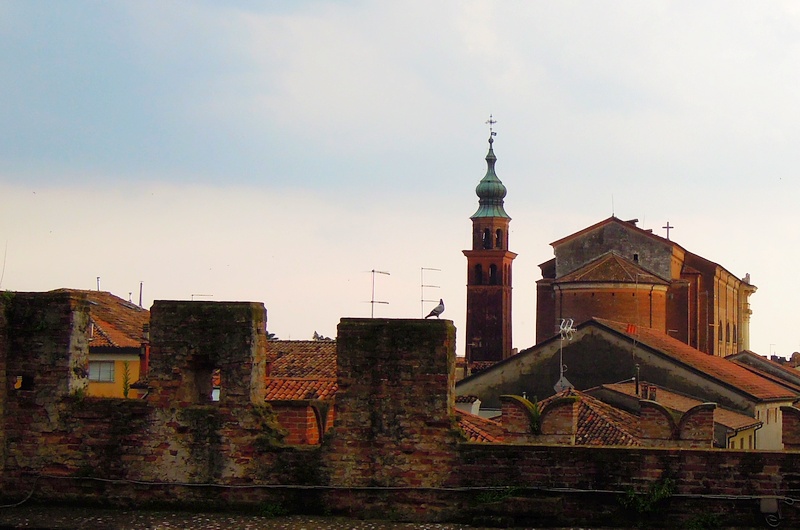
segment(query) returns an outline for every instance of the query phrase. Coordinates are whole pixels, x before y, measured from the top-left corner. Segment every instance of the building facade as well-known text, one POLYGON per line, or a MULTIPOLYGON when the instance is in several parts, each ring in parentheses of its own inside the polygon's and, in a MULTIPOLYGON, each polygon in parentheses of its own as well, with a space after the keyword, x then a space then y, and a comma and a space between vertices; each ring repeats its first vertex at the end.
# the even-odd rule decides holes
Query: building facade
POLYGON ((637 220, 625 221, 612 217, 552 243, 556 257, 540 265, 543 278, 537 282, 537 318, 536 343, 541 342, 556 334, 561 319, 570 318, 580 322, 596 317, 656 329, 708 354, 726 356, 749 348, 750 296, 758 289, 750 283, 749 274, 740 279, 721 266, 686 250, 674 242, 637 227, 637 220))

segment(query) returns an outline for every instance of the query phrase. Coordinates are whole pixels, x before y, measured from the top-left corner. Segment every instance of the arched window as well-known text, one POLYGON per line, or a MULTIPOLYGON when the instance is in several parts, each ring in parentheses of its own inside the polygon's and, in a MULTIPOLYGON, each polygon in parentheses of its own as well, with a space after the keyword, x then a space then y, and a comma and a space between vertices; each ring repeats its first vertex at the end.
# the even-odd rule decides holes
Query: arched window
POLYGON ((492 285, 497 285, 499 282, 498 272, 497 267, 495 264, 491 264, 489 270, 489 284, 492 285))
POLYGON ((719 322, 718 329, 718 341, 720 342, 724 342, 723 327, 721 319, 719 322))
POLYGON ((491 249, 492 247, 492 242, 491 233, 489 229, 490 228, 485 228, 483 234, 483 248, 486 249, 491 249))
POLYGON ((730 337, 730 324, 728 323, 726 323, 725 334, 725 341, 726 343, 730 343, 731 342, 730 337))
POLYGON ((497 229, 495 235, 495 248, 502 248, 503 244, 503 233, 501 229, 497 229))
POLYGON ((737 328, 735 323, 733 326, 733 332, 732 341, 736 344, 738 344, 738 341, 737 328))
POLYGON ((476 264, 474 270, 474 284, 477 285, 481 285, 483 282, 483 272, 482 265, 480 264, 476 264))

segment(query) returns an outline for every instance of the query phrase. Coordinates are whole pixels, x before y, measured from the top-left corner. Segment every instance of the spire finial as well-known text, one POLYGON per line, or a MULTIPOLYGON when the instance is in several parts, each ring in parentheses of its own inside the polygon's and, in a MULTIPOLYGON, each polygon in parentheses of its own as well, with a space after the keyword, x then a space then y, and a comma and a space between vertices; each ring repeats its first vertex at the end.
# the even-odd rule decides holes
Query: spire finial
POLYGON ((490 136, 489 141, 491 142, 493 141, 493 137, 496 136, 496 132, 493 131, 493 125, 498 122, 497 121, 493 119, 493 115, 491 114, 490 113, 490 118, 485 123, 489 125, 490 129, 490 136))

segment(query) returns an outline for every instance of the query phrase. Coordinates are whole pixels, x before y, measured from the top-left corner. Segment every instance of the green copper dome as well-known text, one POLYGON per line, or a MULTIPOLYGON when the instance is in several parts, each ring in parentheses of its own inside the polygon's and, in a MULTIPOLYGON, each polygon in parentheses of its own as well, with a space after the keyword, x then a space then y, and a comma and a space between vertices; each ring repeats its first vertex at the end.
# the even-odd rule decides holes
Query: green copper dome
POLYGON ((506 188, 497 176, 495 172, 495 167, 496 157, 492 149, 493 138, 489 137, 489 150, 486 157, 487 167, 487 172, 476 188, 476 193, 479 198, 479 208, 471 217, 470 219, 490 217, 494 217, 511 218, 504 210, 503 200, 507 192, 506 188))

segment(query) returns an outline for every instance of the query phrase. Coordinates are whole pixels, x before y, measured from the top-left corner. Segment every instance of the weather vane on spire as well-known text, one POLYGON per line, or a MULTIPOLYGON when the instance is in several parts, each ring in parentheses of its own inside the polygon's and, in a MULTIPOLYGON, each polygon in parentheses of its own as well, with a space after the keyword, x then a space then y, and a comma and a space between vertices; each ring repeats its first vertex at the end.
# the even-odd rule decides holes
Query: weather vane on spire
POLYGON ((493 131, 493 125, 498 122, 494 119, 493 121, 493 116, 494 115, 490 114, 490 118, 484 123, 489 124, 490 128, 490 137, 492 137, 496 136, 496 132, 493 131))

